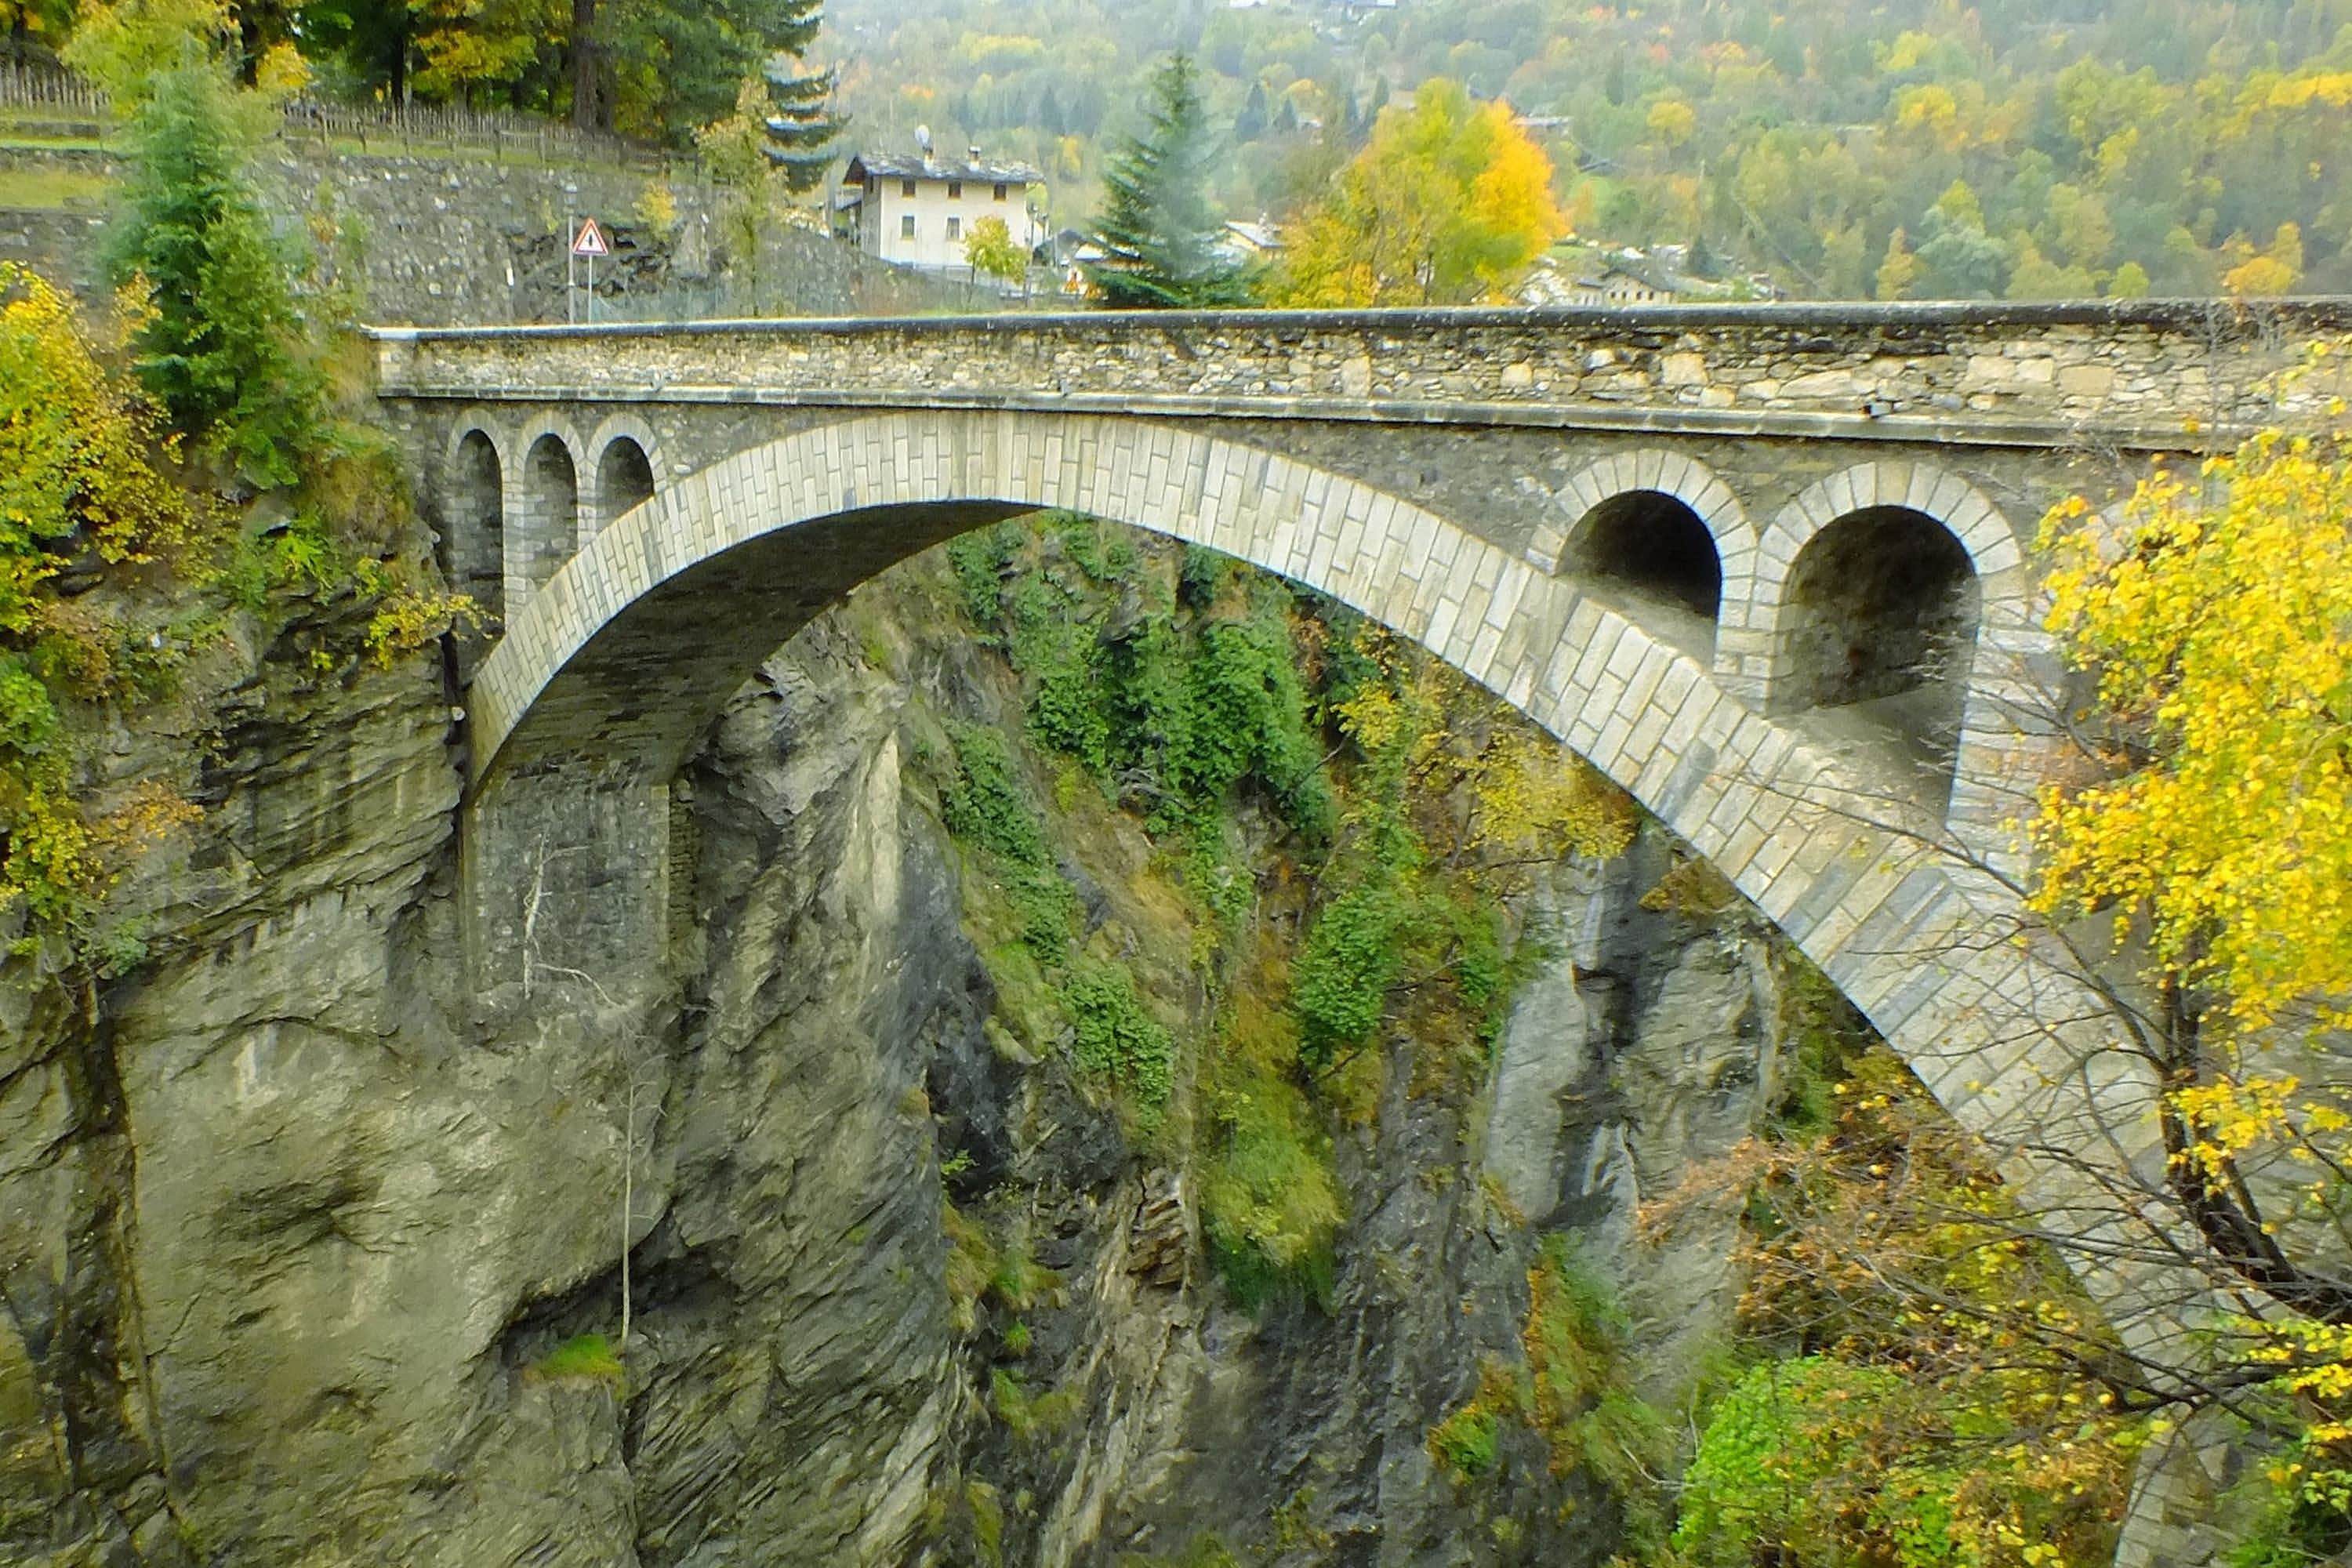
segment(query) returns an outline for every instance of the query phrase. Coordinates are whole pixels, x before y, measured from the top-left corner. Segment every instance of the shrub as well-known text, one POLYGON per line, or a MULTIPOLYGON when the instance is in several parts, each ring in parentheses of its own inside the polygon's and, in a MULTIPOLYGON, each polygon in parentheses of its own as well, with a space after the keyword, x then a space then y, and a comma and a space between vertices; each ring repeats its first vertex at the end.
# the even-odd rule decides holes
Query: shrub
POLYGON ((1339 1051, 1368 1040, 1386 1013, 1388 994, 1404 966, 1403 932, 1419 916, 1415 902, 1399 879, 1387 876, 1349 888, 1326 906, 1314 921, 1294 967, 1292 998, 1305 1030, 1300 1058, 1312 1068, 1328 1065, 1339 1051))
POLYGON ((1657 1527, 1654 1510, 1643 1508, 1650 1476, 1664 1466, 1672 1444, 1661 1415, 1634 1394, 1632 1373, 1631 1324, 1611 1285, 1562 1236, 1548 1237, 1528 1275, 1530 1305, 1521 1339, 1529 1371, 1528 1424, 1546 1439, 1555 1474, 1580 1470, 1610 1487, 1627 1506, 1630 1523, 1657 1527))
POLYGON ((943 1200, 942 1225, 949 1245, 944 1275, 952 1323, 959 1333, 970 1334, 978 1325, 981 1304, 1002 1264, 1001 1257, 984 1225, 943 1200))
POLYGON ((1075 1391, 1056 1389, 1039 1395, 1031 1393, 1021 1376, 1008 1368, 995 1368, 991 1376, 992 1403, 996 1415, 1017 1438, 1055 1435, 1072 1425, 1080 1412, 1080 1401, 1075 1391))
POLYGON ((150 461, 150 451, 172 452, 152 406, 139 391, 108 372, 74 321, 70 301, 39 276, 13 263, 0 262, 0 633, 23 634, 33 627, 37 593, 85 545, 114 563, 149 560, 190 540, 198 517, 186 494, 150 461))
POLYGON ((534 1363, 531 1370, 536 1376, 548 1380, 589 1381, 618 1384, 625 1373, 620 1357, 605 1337, 599 1333, 583 1333, 562 1342, 534 1363))
POLYGON ((1005 522, 963 533, 949 542, 944 551, 958 588, 958 603, 970 618, 983 628, 993 629, 1001 615, 1004 572, 1017 551, 1021 535, 1015 523, 1005 522))
POLYGON ((1124 1088, 1148 1114, 1163 1109, 1172 1089, 1175 1045, 1172 1034, 1146 1011, 1135 993, 1132 979, 1123 968, 1104 964, 1087 964, 1072 974, 1063 995, 1074 1026, 1073 1053, 1083 1069, 1124 1088))
POLYGON ((1496 1411, 1476 1398, 1452 1414, 1428 1433, 1427 1447, 1434 1460, 1457 1481, 1467 1481, 1492 1472, 1497 1463, 1501 1421, 1496 1411))
POLYGON ((1017 866, 1035 867, 1051 864, 1041 819, 1027 801, 1003 737, 981 726, 956 724, 949 729, 958 773, 942 804, 949 830, 1017 866))
POLYGON ((1429 1451, 1461 1482, 1494 1469, 1503 1419, 1517 1420, 1545 1441, 1553 1475, 1583 1474, 1608 1489, 1620 1506, 1625 1540, 1637 1561, 1651 1561, 1665 1532, 1654 1479, 1671 1458, 1672 1439, 1663 1415, 1634 1393, 1629 1352, 1630 1324, 1608 1282, 1587 1264, 1566 1237, 1548 1236, 1527 1276, 1530 1308, 1520 1336, 1527 1371, 1517 1377, 1493 1361, 1483 1366, 1477 1394, 1428 1434, 1429 1451))
POLYGON ((1076 894, 1055 867, 1045 839, 1042 818, 1030 805, 1003 737, 978 726, 950 726, 958 775, 943 797, 943 815, 950 829, 1005 864, 1001 886, 1018 939, 1042 961, 1057 962, 1066 955, 1076 907, 1076 894))
POLYGON ((108 371, 79 328, 68 300, 30 270, 0 262, 0 908, 22 897, 37 921, 52 927, 77 921, 113 873, 106 849, 135 850, 142 834, 94 830, 77 798, 71 733, 60 704, 69 694, 94 700, 130 694, 162 679, 171 657, 153 650, 150 637, 105 611, 58 599, 52 580, 75 558, 90 555, 112 566, 172 555, 194 541, 205 516, 150 458, 173 450, 140 391, 108 371))
POLYGON ((1332 1244, 1346 1214, 1323 1114, 1293 1076, 1297 1061, 1297 1025, 1286 1015, 1245 994, 1236 997, 1221 1037, 1209 1100, 1214 1127, 1213 1148, 1200 1176, 1202 1226, 1209 1253, 1237 1302, 1252 1311, 1276 1299, 1297 1296, 1328 1307, 1336 1270, 1332 1244))
POLYGON ((965 1501, 970 1513, 975 1543, 987 1568, 1000 1568, 1003 1559, 1002 1546, 1004 1520, 1003 1510, 997 1489, 975 1478, 968 1481, 965 1489, 965 1501))
POLYGON ((1955 1555, 1948 1506, 1954 1478, 1923 1493, 1916 1474, 1889 1464, 1870 1440, 1871 1432, 1896 1404, 1910 1405, 1905 1379, 1894 1371, 1819 1355, 1753 1367, 1715 1407, 1684 1479, 1680 1515, 1672 1543, 1697 1563, 1744 1568, 1759 1544, 1778 1545, 1797 1562, 1834 1560, 1849 1535, 1848 1510, 1867 1521, 1864 1529, 1890 1546, 1902 1542, 1893 1560, 1906 1564, 1946 1562, 1955 1555))
POLYGON ((1334 809, 1321 763, 1321 746, 1309 723, 1307 700, 1282 599, 1265 594, 1246 620, 1213 623, 1200 630, 1200 653, 1192 664, 1192 704, 1196 715, 1186 749, 1174 760, 1174 784, 1183 797, 1202 806, 1220 804, 1246 777, 1261 782, 1293 828, 1314 848, 1329 838, 1334 809))

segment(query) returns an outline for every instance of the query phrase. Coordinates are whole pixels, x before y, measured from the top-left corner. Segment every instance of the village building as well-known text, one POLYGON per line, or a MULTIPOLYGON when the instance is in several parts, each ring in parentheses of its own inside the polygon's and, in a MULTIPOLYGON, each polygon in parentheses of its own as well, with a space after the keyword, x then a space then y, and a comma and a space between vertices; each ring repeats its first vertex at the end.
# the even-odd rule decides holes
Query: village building
POLYGON ((1017 247, 1028 254, 1046 238, 1047 225, 1032 208, 1032 193, 1043 194, 1044 175, 1024 164, 984 160, 976 146, 961 161, 938 159, 927 150, 906 153, 860 152, 850 160, 835 206, 835 223, 867 253, 897 265, 934 270, 964 269, 971 265, 965 247, 975 225, 988 216, 1002 218, 1017 247))
POLYGON ((1645 251, 1632 247, 1616 250, 1602 260, 1571 272, 1552 257, 1541 258, 1515 292, 1520 303, 1543 306, 1567 305, 1614 307, 1777 298, 1779 293, 1768 276, 1758 274, 1736 279, 1703 278, 1689 271, 1690 247, 1669 243, 1645 251))
POLYGON ((1217 247, 1228 258, 1244 265, 1269 260, 1284 248, 1284 241, 1278 229, 1262 218, 1255 222, 1231 219, 1224 224, 1217 247))

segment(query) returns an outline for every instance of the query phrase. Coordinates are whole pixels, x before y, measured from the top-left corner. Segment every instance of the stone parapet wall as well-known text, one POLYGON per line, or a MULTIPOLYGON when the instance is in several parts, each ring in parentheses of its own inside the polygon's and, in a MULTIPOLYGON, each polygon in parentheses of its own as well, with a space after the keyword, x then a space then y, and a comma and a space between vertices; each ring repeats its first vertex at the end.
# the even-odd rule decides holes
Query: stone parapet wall
POLYGON ((415 395, 792 403, 845 405, 1050 407, 1070 411, 1391 419, 2036 445, 2083 437, 2162 449, 2198 446, 2219 431, 2313 416, 2345 389, 2341 367, 2281 389, 2277 380, 2308 342, 2352 331, 2352 299, 2263 304, 2147 301, 2049 305, 1790 305, 1602 309, 1081 313, 1044 316, 669 324, 612 329, 453 330, 379 334, 383 390, 415 395))

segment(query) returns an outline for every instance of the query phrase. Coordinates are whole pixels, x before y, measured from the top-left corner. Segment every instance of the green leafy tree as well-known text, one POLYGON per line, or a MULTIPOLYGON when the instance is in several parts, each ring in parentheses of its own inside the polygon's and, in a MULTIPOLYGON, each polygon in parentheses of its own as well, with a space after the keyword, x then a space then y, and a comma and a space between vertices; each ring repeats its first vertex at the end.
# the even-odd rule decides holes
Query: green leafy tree
POLYGON ((2047 196, 2051 226, 2058 247, 2072 266, 2086 268, 2100 266, 2115 245, 2115 229, 2107 205, 2096 193, 2063 184, 2052 187, 2047 196))
POLYGON ((991 215, 977 221, 965 243, 966 258, 978 273, 1010 283, 1020 281, 1026 273, 1027 259, 1013 238, 1004 219, 991 215))
POLYGON ((425 97, 472 100, 519 82, 541 58, 546 37, 559 29, 562 15, 554 0, 413 0, 409 8, 415 39, 401 36, 385 44, 401 81, 425 97), (412 75, 408 66, 412 52, 418 58, 412 75))
POLYGON ((2096 295, 2096 281, 2086 268, 2080 266, 2061 266, 2048 259, 2030 236, 2019 236, 2015 258, 2007 287, 2007 297, 2013 300, 2088 299, 2096 295))
POLYGON ((1832 228, 1823 239, 1822 264, 1822 285, 1826 297, 1836 299, 1861 299, 1868 297, 1865 237, 1859 222, 1832 228))
POLYGON ((1106 258, 1089 268, 1089 279, 1107 302, 1117 308, 1211 307, 1243 303, 1249 294, 1240 269, 1223 250, 1223 219, 1209 195, 1209 177, 1215 151, 1199 89, 1199 72, 1190 56, 1174 54, 1153 74, 1147 132, 1129 139, 1108 163, 1104 206, 1092 236, 1106 258))
POLYGON ((1270 111, 1263 81, 1253 81, 1248 97, 1236 117, 1234 128, 1234 138, 1238 144, 1255 141, 1265 133, 1270 125, 1270 111))
POLYGON ((1921 223, 1921 239, 1916 254, 1924 290, 1927 297, 1944 299, 1988 299, 2000 296, 2009 265, 2007 249, 1968 216, 1973 203, 1972 195, 1967 203, 1943 203, 1927 212, 1921 223))
POLYGON ((62 0, 0 0, 0 27, 5 27, 8 38, 7 58, 12 64, 24 65, 32 55, 37 46, 53 47, 66 31, 72 18, 73 7, 62 0))
POLYGON ((769 155, 771 147, 765 130, 767 91, 761 81, 747 78, 740 84, 733 113, 698 128, 694 136, 703 175, 722 193, 718 225, 736 269, 757 290, 761 279, 761 251, 765 235, 777 214, 782 177, 769 155))

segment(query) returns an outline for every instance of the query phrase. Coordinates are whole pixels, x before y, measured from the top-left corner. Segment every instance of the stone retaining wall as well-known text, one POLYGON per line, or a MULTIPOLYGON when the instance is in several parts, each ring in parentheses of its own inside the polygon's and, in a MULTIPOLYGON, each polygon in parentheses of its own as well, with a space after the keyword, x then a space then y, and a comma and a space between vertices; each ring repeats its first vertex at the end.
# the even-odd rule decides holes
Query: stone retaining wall
MULTIPOLYGON (((906 312, 972 307, 968 289, 889 267, 814 232, 775 226, 766 237, 756 273, 724 254, 719 220, 721 194, 694 180, 690 164, 681 163, 667 180, 678 217, 671 232, 657 236, 636 222, 640 200, 660 173, 513 156, 389 150, 359 154, 283 137, 268 143, 257 171, 262 195, 283 231, 312 239, 323 224, 355 233, 369 320, 414 323, 530 323, 565 321, 567 228, 579 214, 593 214, 614 236, 616 258, 600 267, 599 310, 626 319, 748 311, 788 315, 906 312)), ((0 257, 27 262, 90 298, 105 292, 99 259, 103 215, 76 210, 0 208, 0 257)), ((0 148, 0 171, 66 171, 101 178, 116 174, 120 161, 104 150, 62 146, 0 148)))

